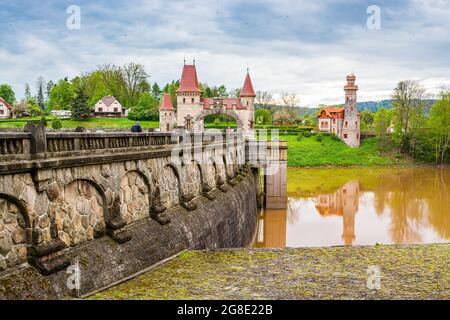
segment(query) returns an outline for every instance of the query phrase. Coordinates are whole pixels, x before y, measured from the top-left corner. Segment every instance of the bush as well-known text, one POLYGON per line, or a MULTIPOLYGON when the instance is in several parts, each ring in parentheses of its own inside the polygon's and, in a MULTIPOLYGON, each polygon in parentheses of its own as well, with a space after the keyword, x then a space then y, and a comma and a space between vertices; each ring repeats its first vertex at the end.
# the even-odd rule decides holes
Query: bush
POLYGON ((42 122, 43 123, 46 128, 48 124, 48 122, 45 116, 42 116, 40 122, 42 122))
POLYGON ((58 118, 54 118, 52 122, 52 128, 57 130, 62 128, 62 123, 60 119, 58 118))
POLYGON ((340 138, 336 135, 332 134, 334 135, 331 135, 331 139, 335 141, 340 141, 340 138))
POLYGON ((303 139, 303 135, 302 132, 299 132, 297 135, 297 141, 299 141, 303 139))
POLYGON ((316 133, 315 139, 316 141, 321 142, 322 142, 323 138, 323 134, 322 133, 318 133, 317 135, 316 133))
POLYGON ((304 133, 303 131, 303 136, 306 137, 311 137, 312 135, 313 134, 309 131, 305 131, 304 133))

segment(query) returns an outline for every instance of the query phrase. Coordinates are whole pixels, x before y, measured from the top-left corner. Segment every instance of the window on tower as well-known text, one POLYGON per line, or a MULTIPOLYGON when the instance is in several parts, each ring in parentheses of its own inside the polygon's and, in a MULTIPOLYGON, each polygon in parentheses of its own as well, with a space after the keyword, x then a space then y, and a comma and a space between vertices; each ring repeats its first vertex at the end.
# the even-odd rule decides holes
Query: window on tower
POLYGON ((186 103, 186 99, 184 97, 183 99, 183 103, 186 103))
POLYGON ((191 103, 194 103, 195 100, 193 99, 195 98, 191 98, 191 103))
POLYGON ((348 122, 346 120, 344 126, 346 129, 348 126, 348 122))

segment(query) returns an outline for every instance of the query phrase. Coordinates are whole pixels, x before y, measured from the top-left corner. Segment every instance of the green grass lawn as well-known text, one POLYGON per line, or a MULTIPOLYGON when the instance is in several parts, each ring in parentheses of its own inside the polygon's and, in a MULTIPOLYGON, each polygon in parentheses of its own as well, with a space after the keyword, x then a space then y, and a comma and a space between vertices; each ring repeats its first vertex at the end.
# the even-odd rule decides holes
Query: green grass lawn
MULTIPOLYGON (((65 120, 61 120, 62 122, 63 128, 75 128, 79 126, 82 126, 86 128, 131 128, 132 125, 137 122, 137 121, 126 118, 91 118, 84 121, 65 120)), ((33 121, 40 120, 42 117, 33 117, 31 118, 12 119, 0 120, 0 128, 23 128, 28 121, 33 121)), ((159 128, 159 122, 155 121, 139 121, 143 128, 159 128)), ((47 116, 48 127, 51 128, 51 124, 53 117, 47 116)))
POLYGON ((299 142, 296 136, 285 135, 287 136, 280 136, 280 140, 286 140, 288 143, 288 166, 329 166, 333 165, 342 166, 360 165, 363 166, 386 165, 400 165, 410 163, 406 159, 399 158, 395 155, 389 155, 381 156, 377 144, 376 138, 370 138, 362 141, 360 148, 350 148, 342 142, 334 139, 330 136, 324 136, 321 142, 316 141, 315 137, 303 137, 299 142))
MULTIPOLYGON (((330 136, 323 136, 322 142, 316 141, 315 136, 309 137, 303 137, 299 142, 296 135, 281 135, 280 139, 288 141, 288 166, 344 166, 359 165, 363 166, 386 165, 396 165, 409 164, 410 162, 395 155, 389 155, 381 156, 378 150, 377 143, 375 138, 371 138, 363 140, 360 148, 351 148, 347 146, 342 142, 334 139, 330 136)), ((63 128, 74 128, 78 126, 82 126, 86 128, 130 128, 136 121, 125 118, 92 118, 84 121, 62 120, 63 128)), ((32 118, 10 119, 0 120, 0 128, 23 128, 28 121, 33 121, 40 120, 41 116, 32 118)), ((142 128, 158 128, 160 124, 156 121, 140 121, 142 128)), ((48 127, 51 128, 51 122, 53 117, 47 116, 48 127)), ((228 128, 228 124, 224 122, 220 126, 228 128)), ((212 123, 207 127, 214 127, 212 123)))

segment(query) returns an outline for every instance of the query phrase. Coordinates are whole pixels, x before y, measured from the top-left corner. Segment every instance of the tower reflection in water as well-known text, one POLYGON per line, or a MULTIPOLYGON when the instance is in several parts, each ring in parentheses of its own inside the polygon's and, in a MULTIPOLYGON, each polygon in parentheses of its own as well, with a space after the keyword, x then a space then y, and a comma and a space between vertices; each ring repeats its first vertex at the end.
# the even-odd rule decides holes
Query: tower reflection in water
POLYGON ((305 247, 347 245, 402 244, 439 243, 447 243, 450 239, 450 168, 410 168, 388 169, 381 168, 334 169, 290 169, 289 173, 291 177, 287 210, 263 210, 259 217, 259 226, 255 243, 256 247, 305 247))
MULTIPOLYGON (((319 195, 315 200, 315 207, 318 213, 323 217, 337 216, 342 217, 342 239, 344 245, 352 245, 356 237, 355 232, 355 217, 359 207, 359 190, 360 188, 359 181, 349 181, 333 193, 319 195)), ((258 225, 254 246, 258 247, 281 248, 286 247, 287 214, 287 210, 262 210, 259 216, 258 225)), ((293 215, 300 210, 293 208, 289 203, 289 209, 293 215)))
POLYGON ((320 195, 317 197, 316 208, 322 216, 341 216, 343 223, 343 230, 342 237, 345 245, 351 245, 355 239, 355 216, 358 211, 359 205, 359 181, 349 181, 335 192, 331 194, 320 195))

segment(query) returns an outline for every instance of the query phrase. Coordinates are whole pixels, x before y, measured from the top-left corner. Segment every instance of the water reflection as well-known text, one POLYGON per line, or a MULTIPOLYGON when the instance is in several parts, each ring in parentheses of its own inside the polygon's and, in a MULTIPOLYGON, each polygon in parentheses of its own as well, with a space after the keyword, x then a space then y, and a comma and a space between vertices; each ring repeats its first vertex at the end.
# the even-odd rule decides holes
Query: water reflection
POLYGON ((283 247, 349 245, 371 245, 377 243, 399 244, 447 242, 450 238, 450 168, 410 168, 406 169, 288 169, 288 210, 261 211, 255 247, 283 247))

